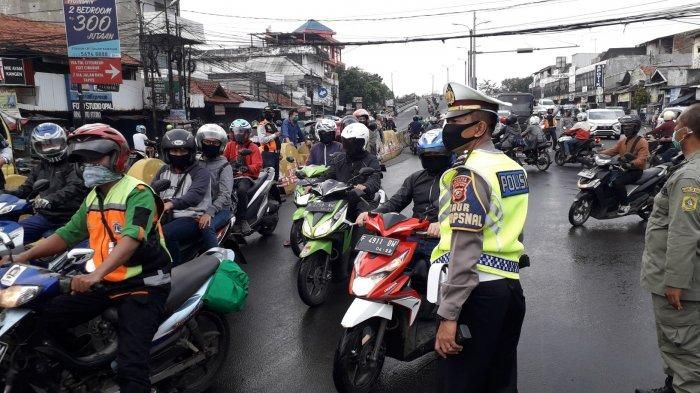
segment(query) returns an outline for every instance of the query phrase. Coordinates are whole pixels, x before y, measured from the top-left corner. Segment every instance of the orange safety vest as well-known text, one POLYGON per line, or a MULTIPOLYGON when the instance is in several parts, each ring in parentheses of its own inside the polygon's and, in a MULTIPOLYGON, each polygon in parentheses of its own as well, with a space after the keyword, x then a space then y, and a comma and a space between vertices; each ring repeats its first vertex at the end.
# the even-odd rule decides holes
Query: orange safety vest
MULTIPOLYGON (((269 142, 264 144, 260 144, 260 145, 263 149, 263 151, 272 152, 277 152, 278 148, 275 138, 269 142)), ((268 124, 270 124, 271 123, 266 120, 264 120, 259 123, 259 128, 260 126, 264 127, 268 124)))

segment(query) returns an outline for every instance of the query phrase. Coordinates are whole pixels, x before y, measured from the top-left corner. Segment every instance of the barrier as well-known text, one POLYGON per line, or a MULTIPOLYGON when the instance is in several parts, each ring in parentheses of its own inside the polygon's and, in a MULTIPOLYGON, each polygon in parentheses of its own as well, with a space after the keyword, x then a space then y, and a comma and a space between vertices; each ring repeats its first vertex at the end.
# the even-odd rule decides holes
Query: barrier
POLYGON ((16 190, 26 181, 27 177, 22 175, 12 174, 8 174, 10 175, 5 175, 5 190, 8 191, 12 191, 16 190))
POLYGON ((150 184, 155 176, 161 168, 165 163, 159 159, 155 158, 145 158, 147 159, 142 159, 134 163, 128 171, 127 174, 140 180, 148 184, 150 184))

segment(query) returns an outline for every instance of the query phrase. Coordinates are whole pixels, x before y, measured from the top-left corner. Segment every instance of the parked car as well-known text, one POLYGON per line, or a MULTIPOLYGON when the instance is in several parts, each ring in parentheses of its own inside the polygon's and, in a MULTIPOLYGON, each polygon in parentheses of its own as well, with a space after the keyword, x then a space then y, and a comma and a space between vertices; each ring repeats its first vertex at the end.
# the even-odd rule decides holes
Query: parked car
POLYGON ((537 104, 533 110, 534 113, 544 114, 545 113, 550 109, 554 110, 556 112, 557 108, 556 104, 550 99, 539 99, 538 101, 537 99, 537 104))
POLYGON ((593 135, 601 137, 609 137, 619 139, 621 134, 620 125, 618 119, 622 116, 624 116, 624 110, 621 116, 619 109, 592 109, 587 112, 589 122, 593 124, 595 128, 592 133, 593 135))

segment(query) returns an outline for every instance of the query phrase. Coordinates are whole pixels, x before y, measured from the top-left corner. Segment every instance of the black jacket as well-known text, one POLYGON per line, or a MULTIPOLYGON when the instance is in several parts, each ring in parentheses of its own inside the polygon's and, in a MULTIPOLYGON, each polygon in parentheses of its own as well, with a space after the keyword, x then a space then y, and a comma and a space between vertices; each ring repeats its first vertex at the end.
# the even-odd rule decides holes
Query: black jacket
POLYGON ((438 218, 438 204, 440 191, 439 186, 440 175, 435 176, 431 174, 426 170, 421 170, 412 174, 405 180, 400 188, 385 204, 374 210, 379 213, 400 212, 413 201, 413 217, 418 218, 424 218, 431 222, 437 222, 438 218))
POLYGON ((360 157, 352 160, 347 156, 345 152, 340 152, 333 160, 330 164, 329 168, 323 179, 333 179, 354 185, 362 184, 367 188, 364 192, 367 199, 372 198, 376 192, 381 188, 381 167, 377 157, 366 152, 360 157), (371 167, 378 171, 365 179, 363 176, 357 176, 360 170, 365 167, 371 167), (354 177, 353 181, 349 181, 354 177))
POLYGON ((48 189, 40 193, 41 197, 49 201, 51 205, 49 209, 37 209, 37 212, 53 222, 61 224, 67 222, 80 207, 89 191, 85 186, 77 165, 64 160, 53 164, 42 159, 38 165, 34 167, 24 183, 16 190, 7 192, 20 198, 27 198, 32 194, 34 182, 41 179, 49 179, 50 185, 48 189))

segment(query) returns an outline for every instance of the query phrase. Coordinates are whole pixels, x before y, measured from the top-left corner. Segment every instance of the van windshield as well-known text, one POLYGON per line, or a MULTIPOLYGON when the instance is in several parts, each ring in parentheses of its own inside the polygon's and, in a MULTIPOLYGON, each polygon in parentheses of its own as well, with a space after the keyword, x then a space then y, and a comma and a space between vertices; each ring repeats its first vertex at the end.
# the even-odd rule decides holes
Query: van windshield
POLYGON ((612 110, 608 111, 593 111, 589 112, 588 117, 591 120, 617 120, 619 116, 617 112, 612 110))

